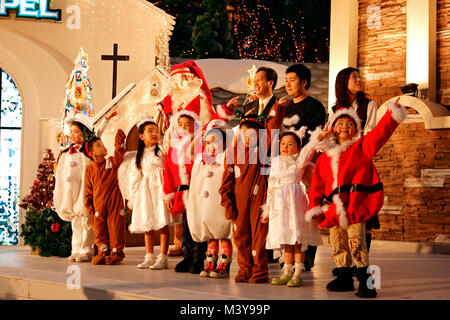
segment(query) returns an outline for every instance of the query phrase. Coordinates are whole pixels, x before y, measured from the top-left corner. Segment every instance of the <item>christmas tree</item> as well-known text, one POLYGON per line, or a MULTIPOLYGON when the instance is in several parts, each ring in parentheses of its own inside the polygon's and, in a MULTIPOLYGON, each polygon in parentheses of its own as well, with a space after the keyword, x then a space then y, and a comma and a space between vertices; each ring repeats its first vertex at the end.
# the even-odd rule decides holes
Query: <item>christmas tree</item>
POLYGON ((211 0, 203 0, 202 5, 206 13, 197 17, 195 23, 192 36, 192 44, 195 53, 198 58, 233 58, 235 55, 232 50, 232 44, 231 29, 225 1, 211 0))
POLYGON ((42 162, 39 164, 36 178, 33 182, 30 194, 25 197, 22 202, 19 206, 27 210, 29 206, 32 207, 36 210, 39 211, 47 207, 51 207, 53 199, 53 192, 55 184, 54 179, 54 169, 55 159, 51 149, 47 149, 44 153, 42 162))
POLYGON ((41 256, 55 256, 66 257, 70 255, 71 249, 71 237, 72 233, 70 223, 61 220, 52 206, 54 185, 54 171, 55 159, 51 150, 47 148, 44 153, 42 162, 39 165, 37 175, 32 185, 30 194, 25 197, 19 206, 27 210, 26 214, 25 223, 20 226, 22 230, 20 235, 24 238, 25 245, 30 245, 33 250, 38 249, 41 256))

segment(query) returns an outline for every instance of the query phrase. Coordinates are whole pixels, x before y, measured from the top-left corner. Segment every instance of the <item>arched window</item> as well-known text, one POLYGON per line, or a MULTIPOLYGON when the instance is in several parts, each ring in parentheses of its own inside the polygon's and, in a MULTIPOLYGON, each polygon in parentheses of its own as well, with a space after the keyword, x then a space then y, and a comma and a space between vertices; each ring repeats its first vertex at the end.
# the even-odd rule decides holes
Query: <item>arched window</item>
POLYGON ((9 74, 0 67, 0 149, 0 245, 13 245, 18 244, 19 222, 19 196, 20 174, 21 146, 22 112, 22 100, 18 88, 9 74))

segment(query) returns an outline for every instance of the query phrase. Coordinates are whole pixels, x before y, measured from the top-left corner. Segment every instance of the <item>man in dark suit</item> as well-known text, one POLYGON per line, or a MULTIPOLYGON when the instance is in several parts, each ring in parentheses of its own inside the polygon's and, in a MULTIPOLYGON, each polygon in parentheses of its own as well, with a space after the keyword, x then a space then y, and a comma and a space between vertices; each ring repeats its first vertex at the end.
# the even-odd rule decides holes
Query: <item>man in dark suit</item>
MULTIPOLYGON (((250 111, 253 114, 259 114, 263 113, 267 117, 272 106, 276 103, 277 99, 273 94, 273 90, 275 89, 277 82, 278 77, 276 72, 273 69, 265 67, 261 67, 256 70, 254 81, 254 85, 255 93, 258 99, 244 105, 240 106, 236 106, 235 110, 237 110, 245 114, 250 111)), ((239 124, 240 119, 236 117, 229 122, 230 127, 234 127, 239 124)), ((235 98, 232 98, 227 104, 231 103, 235 98)))

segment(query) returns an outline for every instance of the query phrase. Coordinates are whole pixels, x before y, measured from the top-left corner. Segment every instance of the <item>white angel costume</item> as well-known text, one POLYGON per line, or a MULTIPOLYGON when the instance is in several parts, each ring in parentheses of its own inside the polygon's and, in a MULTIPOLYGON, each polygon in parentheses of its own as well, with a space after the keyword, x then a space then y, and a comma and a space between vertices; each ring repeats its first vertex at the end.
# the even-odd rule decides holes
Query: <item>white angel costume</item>
POLYGON ((119 183, 124 198, 128 200, 128 206, 132 211, 131 223, 128 228, 131 233, 143 233, 154 230, 158 230, 172 223, 172 216, 163 201, 163 177, 164 163, 166 154, 161 148, 158 152, 158 157, 155 153, 155 146, 144 148, 141 163, 141 169, 137 168, 135 163, 136 159, 136 152, 130 153, 126 156, 119 169, 118 175, 119 183))
POLYGON ((306 222, 305 217, 305 213, 308 209, 308 201, 306 188, 302 181, 303 174, 305 169, 308 165, 314 153, 318 140, 312 136, 310 142, 303 147, 300 153, 288 156, 280 156, 272 158, 272 162, 270 170, 266 203, 262 207, 263 210, 262 217, 268 217, 268 231, 266 243, 266 249, 284 249, 284 245, 295 245, 295 243, 302 244, 302 251, 305 251, 309 245, 316 246, 322 243, 321 237, 316 223, 306 222))
POLYGON ((224 153, 222 152, 215 157, 215 160, 210 163, 205 162, 201 153, 196 156, 192 169, 190 189, 186 210, 186 217, 193 240, 197 242, 203 242, 212 239, 232 239, 233 234, 232 225, 232 221, 225 218, 225 208, 221 206, 221 197, 219 193, 219 189, 221 185, 224 168, 224 153))

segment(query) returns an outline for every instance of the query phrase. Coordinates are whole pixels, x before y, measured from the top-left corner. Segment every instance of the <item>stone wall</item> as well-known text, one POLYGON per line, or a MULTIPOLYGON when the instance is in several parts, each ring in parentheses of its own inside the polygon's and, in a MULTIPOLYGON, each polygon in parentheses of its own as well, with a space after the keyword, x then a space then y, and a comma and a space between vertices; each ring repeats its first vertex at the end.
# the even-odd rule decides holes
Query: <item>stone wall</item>
POLYGON ((438 0, 437 17, 437 27, 436 25, 437 36, 437 102, 450 107, 450 2, 447 0, 438 0))
POLYGON ((378 106, 390 98, 401 94, 400 86, 405 84, 406 78, 406 0, 359 0, 358 60, 358 67, 363 78, 366 93, 368 93, 369 97, 376 102, 378 106), (368 11, 369 6, 377 6, 380 10, 378 17, 378 24, 376 18, 376 12, 372 11, 368 11))
MULTIPOLYGON (((422 117, 413 108, 407 108, 410 114, 406 122, 401 124, 389 141, 373 159, 384 185, 385 202, 379 216, 381 228, 373 232, 373 238, 380 240, 432 242, 450 242, 450 129, 426 130, 422 117)), ((379 106, 394 96, 401 95, 400 86, 404 85, 406 80, 406 0, 359 0, 358 66, 363 77, 366 92, 379 106), (367 9, 373 5, 378 6, 380 10, 378 25, 376 21, 375 12, 367 9)), ((445 0, 437 0, 437 101, 444 105, 450 105, 450 2, 445 0)))
POLYGON ((373 238, 381 240, 411 241, 430 242, 450 242, 450 129, 426 130, 420 115, 412 109, 408 108, 410 115, 406 121, 399 126, 393 136, 374 158, 375 164, 384 185, 385 199, 384 206, 379 215, 381 228, 373 232, 373 238))

